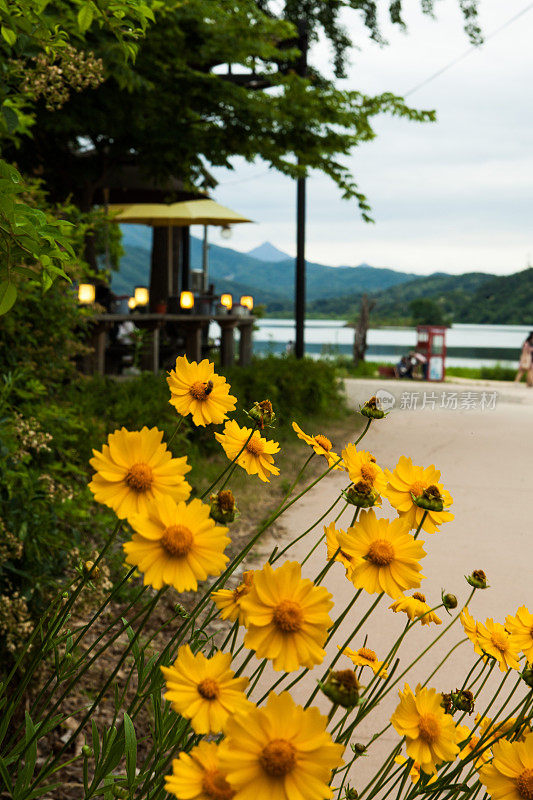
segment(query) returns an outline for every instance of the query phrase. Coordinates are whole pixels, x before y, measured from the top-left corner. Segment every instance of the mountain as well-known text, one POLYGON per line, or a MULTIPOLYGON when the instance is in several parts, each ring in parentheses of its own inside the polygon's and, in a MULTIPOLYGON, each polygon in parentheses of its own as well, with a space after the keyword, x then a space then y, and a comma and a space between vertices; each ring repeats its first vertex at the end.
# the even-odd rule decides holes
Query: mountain
POLYGON ((273 262, 285 261, 291 258, 291 256, 277 248, 269 242, 265 242, 258 246, 247 252, 248 255, 253 257, 262 261, 273 262))

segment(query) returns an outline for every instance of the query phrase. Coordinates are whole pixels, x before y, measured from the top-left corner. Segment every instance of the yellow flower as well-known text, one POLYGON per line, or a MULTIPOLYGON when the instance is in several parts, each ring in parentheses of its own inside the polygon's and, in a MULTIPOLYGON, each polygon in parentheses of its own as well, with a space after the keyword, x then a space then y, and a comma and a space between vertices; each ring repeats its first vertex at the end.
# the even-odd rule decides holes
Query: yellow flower
POLYGON ((223 731, 229 715, 249 710, 252 705, 243 692, 249 680, 245 677, 234 678, 234 672, 230 668, 232 655, 218 652, 208 659, 201 653, 193 654, 188 644, 179 648, 177 659, 171 667, 161 667, 168 687, 164 698, 170 702, 175 711, 191 721, 191 725, 195 732, 200 734, 215 733, 223 731))
POLYGON ((186 457, 173 458, 171 453, 162 442, 163 432, 155 428, 150 429, 143 427, 141 431, 127 431, 124 427, 108 435, 108 443, 103 446, 101 452, 93 450, 94 458, 90 459, 90 464, 96 471, 89 486, 97 501, 111 507, 120 519, 124 519, 140 513, 145 513, 150 500, 160 501, 162 497, 169 496, 178 501, 188 499, 192 488, 183 477, 191 468, 187 463, 186 457))
MULTIPOLYGON (((409 772, 409 776, 413 784, 415 784, 419 781, 420 777, 420 764, 416 762, 412 762, 409 772)), ((405 756, 399 755, 394 758, 395 763, 400 764, 400 765, 406 763, 408 759, 405 756)), ((428 785, 434 782, 438 779, 438 775, 434 774, 427 782, 428 785)))
POLYGON ((240 451, 244 448, 236 463, 244 469, 250 475, 257 475, 264 482, 269 482, 268 473, 279 476, 279 470, 274 464, 273 454, 279 452, 279 444, 271 440, 267 440, 260 436, 259 432, 255 431, 246 445, 244 446, 252 432, 250 428, 240 428, 234 420, 230 420, 226 424, 222 433, 215 433, 215 437, 221 444, 228 458, 232 461, 236 458, 240 451))
MULTIPOLYGON (((476 735, 472 735, 468 727, 463 725, 458 725, 456 729, 458 737, 458 742, 462 745, 459 754, 459 758, 463 760, 469 757, 473 754, 476 755, 476 749, 480 742, 480 736, 476 735), (466 742, 465 745, 461 743, 466 742)), ((481 750, 473 762, 473 766, 477 769, 490 760, 491 755, 489 750, 486 746, 488 742, 485 739, 481 744, 481 750)))
POLYGON ((454 760, 459 751, 457 740, 458 736, 452 716, 445 713, 441 706, 442 695, 434 690, 417 686, 415 695, 406 683, 405 690, 399 692, 400 703, 391 717, 391 723, 399 734, 406 737, 406 747, 407 755, 420 765, 420 769, 429 774, 435 774, 437 765, 443 762, 454 760))
MULTIPOLYGON (((324 526, 324 532, 326 536, 327 556, 328 561, 332 559, 339 548, 338 534, 346 535, 344 531, 335 527, 335 522, 331 522, 328 526, 324 526)), ((335 558, 336 561, 338 561, 348 568, 352 565, 352 559, 345 553, 341 549, 335 558)))
MULTIPOLYGON (((384 662, 378 660, 375 652, 367 647, 362 647, 356 651, 346 647, 342 651, 343 655, 347 656, 355 666, 367 666, 371 668, 375 674, 379 674, 380 677, 384 679, 389 676, 384 668, 384 662)), ((338 650, 342 649, 340 645, 338 650)))
POLYGON ((484 625, 478 621, 477 626, 477 634, 479 646, 483 652, 495 658, 499 663, 500 670, 503 672, 510 668, 519 670, 520 666, 518 660, 518 649, 501 623, 494 623, 493 619, 489 617, 484 625))
POLYGON ((533 734, 529 734, 523 742, 518 741, 510 742, 502 739, 493 746, 493 762, 484 766, 479 770, 479 779, 486 788, 490 796, 497 800, 531 800, 533 796, 533 734))
POLYGON ((229 394, 230 387, 225 378, 216 374, 214 370, 214 365, 205 359, 200 362, 189 362, 186 356, 179 356, 176 361, 175 369, 168 374, 167 381, 171 394, 170 402, 182 416, 192 413, 192 420, 195 425, 204 426, 211 423, 218 424, 226 420, 228 412, 234 411, 237 402, 236 398, 229 394))
POLYGON ((241 607, 241 600, 250 590, 253 583, 253 571, 250 570, 243 573, 243 582, 233 590, 228 590, 224 589, 215 591, 211 593, 211 597, 219 610, 221 619, 234 621, 238 619, 240 625, 245 625, 245 619, 244 613, 241 607))
POLYGON ((330 735, 326 730, 327 721, 314 706, 305 710, 294 702, 286 691, 279 695, 270 692, 266 707, 252 709, 249 713, 233 716, 228 720, 225 739, 220 746, 220 763, 232 788, 236 791, 235 800, 313 800, 326 800, 332 797, 333 791, 328 785, 332 769, 342 766, 343 745, 333 743, 330 735))
POLYGON ((219 767, 219 746, 214 742, 201 741, 197 746, 192 748, 189 753, 183 751, 179 754, 179 758, 173 760, 173 774, 165 777, 165 790, 181 800, 232 800, 235 793, 228 783, 225 774, 219 767))
POLYGON ((442 620, 432 611, 430 606, 426 602, 425 596, 419 592, 415 592, 412 596, 404 596, 395 601, 389 608, 396 612, 404 611, 410 620, 421 619, 421 625, 429 625, 430 623, 441 624, 442 620))
POLYGON ((362 450, 358 451, 355 444, 349 444, 341 453, 344 466, 349 475, 350 480, 355 484, 361 481, 367 484, 379 494, 383 494, 386 489, 387 483, 384 472, 378 465, 374 456, 369 452, 362 450))
POLYGON ((127 555, 126 562, 137 567, 144 575, 144 583, 159 589, 166 583, 180 592, 197 589, 197 582, 205 580, 209 575, 219 575, 229 559, 223 552, 229 541, 227 527, 217 526, 209 516, 209 506, 194 498, 189 504, 182 502, 176 504, 170 497, 164 497, 158 503, 150 504, 146 516, 137 515, 131 518, 130 523, 136 532, 130 542, 124 543, 123 548, 127 555))
POLYGON ((517 611, 515 617, 509 616, 506 617, 506 628, 510 633, 513 646, 524 654, 529 663, 533 663, 533 614, 530 613, 526 606, 522 606, 517 611))
POLYGON ((311 667, 321 663, 325 655, 323 647, 332 621, 328 613, 333 604, 330 593, 324 587, 316 586, 308 579, 302 579, 300 563, 286 562, 276 570, 268 563, 260 570, 254 572, 253 586, 248 594, 241 599, 241 607, 246 619, 247 630, 243 645, 255 651, 258 658, 272 659, 274 669, 290 672, 301 666, 311 667))
MULTIPOLYGON (((487 744, 495 742, 500 738, 507 735, 517 722, 517 718, 511 717, 500 722, 493 723, 492 718, 484 717, 477 713, 475 720, 477 726, 478 724, 480 737, 483 741, 482 744, 487 744)), ((530 722, 522 723, 521 733, 514 732, 514 738, 519 741, 523 741, 531 731, 530 722)))
POLYGON ((478 638, 478 624, 469 613, 468 609, 466 606, 460 614, 460 621, 467 636, 474 645, 474 651, 479 655, 484 655, 479 645, 478 638))
POLYGON ((314 451, 317 455, 321 455, 325 457, 330 468, 334 464, 336 469, 342 469, 341 459, 338 454, 333 451, 331 442, 324 434, 317 434, 313 436, 307 434, 301 429, 297 423, 293 421, 292 426, 298 437, 312 447, 314 451))
MULTIPOLYGON (((435 469, 434 465, 425 468, 413 465, 411 459, 401 456, 397 465, 393 472, 385 469, 385 474, 389 482, 386 489, 385 494, 390 503, 409 524, 409 529, 416 529, 420 525, 426 509, 418 507, 412 499, 412 495, 418 497, 431 487, 436 487, 442 499, 445 508, 451 505, 453 500, 450 494, 439 482, 440 472, 435 469)), ((428 533, 436 533, 441 524, 454 519, 454 515, 445 510, 439 511, 428 510, 422 529, 428 533)))
POLYGON ((386 592, 393 600, 400 596, 405 589, 419 587, 423 577, 420 573, 421 567, 417 560, 425 556, 421 541, 416 541, 408 531, 408 525, 402 520, 398 518, 391 522, 385 519, 378 519, 372 509, 361 513, 357 522, 344 535, 339 531, 338 539, 343 551, 353 562, 347 571, 347 575, 357 588, 362 588, 369 593, 386 592))

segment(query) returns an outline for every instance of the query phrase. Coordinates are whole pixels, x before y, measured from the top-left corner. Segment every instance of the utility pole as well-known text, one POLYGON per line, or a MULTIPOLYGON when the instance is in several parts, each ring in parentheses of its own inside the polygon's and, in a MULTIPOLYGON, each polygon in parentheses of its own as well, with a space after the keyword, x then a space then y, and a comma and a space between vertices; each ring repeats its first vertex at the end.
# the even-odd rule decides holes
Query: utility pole
MULTIPOLYGON (((305 249, 306 207, 306 177, 298 177, 297 181, 296 204, 296 221, 297 225, 296 248, 295 293, 295 324, 296 328, 295 345, 295 356, 300 359, 304 357, 305 349, 304 329, 305 321, 305 301, 306 279, 305 249)), ((304 17, 298 24, 298 47, 301 53, 298 68, 298 72, 302 77, 306 77, 307 71, 307 57, 308 45, 307 22, 304 17)))

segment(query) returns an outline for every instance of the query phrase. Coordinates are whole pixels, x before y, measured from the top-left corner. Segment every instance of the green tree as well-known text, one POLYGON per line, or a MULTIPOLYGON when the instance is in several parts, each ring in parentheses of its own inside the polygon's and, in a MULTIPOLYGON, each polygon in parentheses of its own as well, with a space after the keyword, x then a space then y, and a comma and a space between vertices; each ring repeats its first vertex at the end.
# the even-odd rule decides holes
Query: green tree
POLYGON ((447 319, 442 308, 435 300, 428 298, 416 298, 411 301, 409 305, 413 326, 430 324, 437 325, 447 324, 447 319))

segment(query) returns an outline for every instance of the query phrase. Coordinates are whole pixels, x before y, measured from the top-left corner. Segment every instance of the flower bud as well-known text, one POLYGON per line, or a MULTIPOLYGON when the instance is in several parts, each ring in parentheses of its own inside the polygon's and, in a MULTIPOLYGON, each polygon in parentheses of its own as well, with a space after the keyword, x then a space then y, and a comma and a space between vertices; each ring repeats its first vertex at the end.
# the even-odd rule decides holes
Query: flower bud
POLYGON ((449 610, 457 608, 458 602, 456 597, 454 594, 446 593, 448 594, 441 593, 441 597, 444 607, 449 610))
POLYGON ((179 603, 176 603, 174 608, 176 613, 181 617, 185 619, 189 617, 190 616, 188 611, 186 610, 184 606, 179 603))
POLYGON ((361 743, 355 743, 351 745, 352 752, 358 756, 362 756, 365 752, 366 754, 367 746, 361 743))
POLYGON ((412 501, 419 507, 428 510, 439 512, 443 511, 444 505, 443 500, 439 490, 435 485, 431 485, 423 491, 421 495, 417 496, 411 493, 412 501))
POLYGON ((92 581, 96 581, 100 574, 100 570, 98 566, 95 567, 93 560, 86 560, 83 565, 83 571, 86 577, 88 577, 92 581))
POLYGON ((330 671, 324 683, 319 682, 319 686, 322 691, 334 704, 339 705, 345 708, 350 708, 356 705, 359 699, 359 690, 360 686, 355 675, 355 671, 349 669, 338 671, 330 671))
POLYGON ((370 419, 382 419, 386 414, 380 406, 380 401, 376 396, 372 396, 369 400, 364 403, 362 407, 360 407, 360 413, 364 416, 370 419))
POLYGON ((233 522, 238 513, 234 496, 230 489, 226 489, 210 496, 210 514, 211 518, 218 522, 226 524, 233 522))
POLYGON ((453 706, 452 697, 451 693, 442 693, 442 697, 440 705, 444 710, 445 714, 453 714, 453 706))
POLYGON ((370 484, 363 480, 359 480, 356 484, 351 484, 346 491, 342 492, 346 501, 351 504, 358 507, 367 508, 374 506, 379 497, 378 493, 374 490, 370 484))
POLYGON ((87 758, 92 756, 93 755, 93 751, 91 747, 85 744, 86 745, 83 745, 81 749, 81 754, 82 752, 83 756, 87 758))
POLYGON ((358 792, 354 789, 352 787, 348 786, 346 790, 346 794, 345 796, 346 800, 358 800, 359 796, 358 792))
POLYGON ((527 663, 521 674, 521 676, 525 683, 531 688, 533 688, 533 664, 527 663))
POLYGON ((67 591, 63 591, 61 595, 62 599, 67 600, 69 597, 69 593, 67 591))
POLYGON ((256 422, 259 429, 263 430, 266 427, 272 426, 276 416, 271 403, 268 399, 263 401, 254 403, 251 409, 247 412, 248 416, 256 422))
POLYGON ((456 689, 456 691, 451 693, 451 699, 456 709, 462 711, 467 712, 470 714, 473 712, 475 704, 472 692, 465 690, 460 690, 456 689))
POLYGON ((112 794, 114 797, 127 799, 131 793, 124 787, 122 787, 115 784, 112 789, 112 794))
POLYGON ((488 588, 487 579, 485 574, 483 570, 474 570, 470 576, 465 576, 466 581, 474 588, 479 589, 484 589, 488 588))

